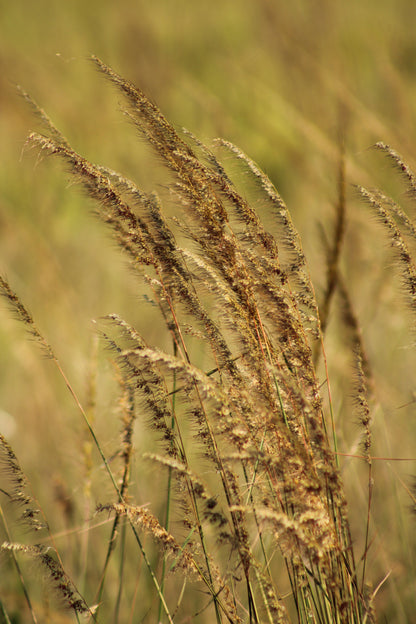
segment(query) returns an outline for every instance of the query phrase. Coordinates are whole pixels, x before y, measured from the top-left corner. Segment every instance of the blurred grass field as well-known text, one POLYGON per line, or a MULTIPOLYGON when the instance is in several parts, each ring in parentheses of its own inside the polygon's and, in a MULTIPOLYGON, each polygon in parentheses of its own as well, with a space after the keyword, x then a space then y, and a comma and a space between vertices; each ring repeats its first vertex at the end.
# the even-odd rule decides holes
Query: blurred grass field
MULTIPOLYGON (((0 0, 0 268, 24 301, 55 350, 78 394, 86 401, 91 394, 87 381, 90 369, 99 375, 94 425, 108 455, 117 443, 119 428, 113 369, 101 351, 96 365, 93 320, 115 311, 143 330, 151 343, 160 343, 159 329, 152 324, 152 310, 141 305, 136 284, 103 226, 90 215, 94 207, 54 162, 45 162, 25 146, 26 136, 38 123, 13 85, 19 84, 42 106, 75 148, 92 161, 119 170, 148 190, 155 189, 169 201, 160 165, 123 117, 121 100, 86 59, 93 53, 140 87, 178 128, 184 126, 207 143, 218 135, 238 145, 264 169, 284 199, 300 233, 316 290, 325 284, 325 258, 321 228, 330 239, 336 206, 340 123, 344 127, 347 165, 347 233, 341 266, 361 325, 375 380, 374 455, 393 458, 416 457, 414 320, 405 306, 387 238, 355 194, 352 184, 378 186, 414 211, 397 174, 385 159, 367 148, 381 140, 394 146, 410 164, 416 164, 416 5, 412 0, 352 2, 294 0, 289 3, 269 0, 175 1, 90 0, 62 3, 0 0)), ((43 507, 56 519, 55 531, 65 531, 67 520, 57 493, 62 487, 71 500, 81 495, 95 508, 94 479, 102 480, 98 470, 94 475, 91 494, 80 484, 86 471, 80 450, 89 441, 62 381, 2 305, 0 313, 0 429, 8 436, 43 507)), ((413 621, 416 610, 415 533, 409 491, 416 462, 377 461, 375 465, 370 575, 374 588, 390 573, 376 597, 379 620, 404 624, 413 621)), ((350 415, 348 362, 334 304, 326 344, 341 452, 354 453, 358 429, 350 415)), ((357 541, 366 507, 366 482, 359 459, 346 458, 341 461, 357 541)), ((14 595, 12 574, 0 571, 0 594, 14 595)), ((146 423, 138 423, 139 448, 146 448, 146 423)), ((148 487, 137 477, 140 501, 148 501, 148 487)), ((244 189, 244 174, 235 172, 244 189)), ((271 229, 274 222, 262 215, 271 229)))

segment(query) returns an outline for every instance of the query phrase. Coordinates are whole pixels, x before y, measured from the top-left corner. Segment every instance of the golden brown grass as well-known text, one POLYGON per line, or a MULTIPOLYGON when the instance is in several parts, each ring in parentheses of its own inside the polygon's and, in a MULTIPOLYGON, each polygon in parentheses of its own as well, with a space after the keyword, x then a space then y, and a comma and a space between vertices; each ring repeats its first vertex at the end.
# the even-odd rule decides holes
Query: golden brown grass
MULTIPOLYGON (((2 292, 17 315, 57 367, 76 402, 114 492, 96 491, 96 518, 112 518, 103 556, 86 555, 85 582, 68 573, 52 535, 44 537, 49 547, 14 540, 12 529, 1 549, 12 554, 33 622, 39 620, 20 568, 20 555, 26 554, 42 565, 61 599, 79 617, 82 612, 92 621, 144 621, 289 622, 375 622, 374 591, 367 583, 372 494, 371 415, 371 375, 360 327, 338 265, 345 231, 345 161, 341 154, 337 221, 332 241, 324 241, 327 251, 327 285, 319 306, 299 238, 286 205, 270 181, 239 148, 221 139, 215 145, 228 162, 239 161, 261 197, 262 207, 274 215, 277 236, 267 232, 258 213, 238 190, 218 157, 190 133, 179 134, 146 95, 95 57, 93 63, 125 97, 128 117, 135 130, 147 141, 165 167, 175 215, 169 219, 157 195, 143 191, 119 173, 93 163, 76 152, 40 108, 33 104, 46 134, 32 133, 27 142, 43 154, 58 156, 74 178, 97 203, 97 216, 107 224, 137 277, 147 289, 147 297, 163 322, 167 338, 165 351, 147 342, 146 337, 115 313, 100 321, 98 334, 111 353, 118 382, 122 430, 115 468, 96 433, 91 409, 83 407, 52 350, 5 279, 0 282, 2 292), (327 360, 322 345, 335 292, 342 303, 343 325, 355 369, 355 417, 360 423, 364 459, 368 468, 368 512, 362 523, 364 551, 355 553, 348 517, 347 502, 339 469, 337 439, 328 378, 322 384, 317 375, 318 362, 327 360), (155 433, 155 448, 139 459, 166 473, 166 493, 160 514, 152 501, 140 505, 130 494, 130 482, 143 478, 134 458, 134 431, 137 421, 146 421, 155 433)), ((410 250, 398 224, 412 237, 415 228, 400 208, 380 192, 358 189, 387 229, 396 250, 410 304, 414 310, 416 271, 410 250)), ((34 525, 40 512, 32 494, 26 494, 26 481, 12 449, 1 436, 2 461, 11 482, 1 490, 15 508, 24 509, 20 519, 28 528, 48 532, 47 526, 34 525)), ((403 171, 414 193, 414 176, 393 149, 378 145, 403 171)), ((91 451, 84 446, 83 459, 89 466, 91 451)), ((91 378, 91 408, 96 389, 91 378)))

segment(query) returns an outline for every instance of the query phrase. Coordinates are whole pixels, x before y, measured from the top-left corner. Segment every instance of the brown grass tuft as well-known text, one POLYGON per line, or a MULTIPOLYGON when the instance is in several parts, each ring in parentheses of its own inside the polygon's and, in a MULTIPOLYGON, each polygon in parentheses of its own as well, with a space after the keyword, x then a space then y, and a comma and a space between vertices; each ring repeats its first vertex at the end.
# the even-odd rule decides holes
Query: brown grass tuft
MULTIPOLYGON (((332 242, 327 244, 326 288, 319 308, 301 241, 289 211, 271 182, 251 159, 230 142, 218 139, 215 146, 239 162, 255 184, 263 204, 271 210, 276 222, 276 237, 267 231, 254 207, 243 197, 216 154, 187 132, 182 137, 143 92, 95 57, 91 61, 125 97, 127 114, 136 131, 145 138, 167 170, 175 217, 172 219, 155 193, 145 193, 134 182, 106 167, 94 164, 73 150, 45 113, 23 92, 35 110, 47 134, 30 133, 28 143, 42 153, 59 158, 74 178, 97 203, 97 216, 107 224, 166 328, 165 348, 151 344, 146 336, 115 313, 101 319, 98 334, 113 358, 122 420, 120 446, 110 462, 84 409, 31 316, 3 278, 0 287, 18 317, 57 365, 78 405, 114 491, 114 501, 97 503, 95 517, 114 514, 104 556, 93 575, 95 584, 89 600, 99 606, 92 610, 76 590, 59 559, 52 557, 44 547, 6 543, 1 548, 39 559, 67 605, 91 618, 106 622, 103 606, 111 595, 110 577, 117 569, 118 588, 114 596, 116 621, 120 614, 122 600, 133 605, 131 613, 143 619, 146 608, 158 621, 179 621, 193 616, 185 612, 188 599, 193 614, 208 613, 206 621, 359 623, 376 621, 367 584, 372 487, 371 373, 358 320, 340 269, 346 218, 344 154, 339 159, 339 204, 332 242), (344 486, 338 468, 333 408, 317 375, 317 349, 321 349, 336 291, 343 311, 343 324, 352 355, 356 417, 363 433, 364 453, 368 466, 368 505, 365 524, 365 554, 357 560, 352 541, 344 486), (132 499, 131 481, 140 480, 139 466, 147 464, 167 478, 161 512, 156 502, 142 505, 132 499), (134 452, 136 422, 147 422, 156 437, 155 448, 137 458, 134 452), (144 598, 134 613, 135 589, 130 577, 143 561, 147 579, 142 580, 144 598), (174 573, 182 581, 180 588, 170 580, 174 573)), ((406 236, 414 237, 414 224, 392 200, 359 186, 359 192, 388 230, 413 310, 416 302, 416 268, 406 236)), ((25 521, 38 528, 32 501, 25 493, 26 483, 12 449, 0 436, 1 460, 12 483, 9 499, 23 505, 25 521)), ((385 151, 405 175, 411 191, 416 190, 415 177, 396 152, 382 144, 375 146, 385 151)))

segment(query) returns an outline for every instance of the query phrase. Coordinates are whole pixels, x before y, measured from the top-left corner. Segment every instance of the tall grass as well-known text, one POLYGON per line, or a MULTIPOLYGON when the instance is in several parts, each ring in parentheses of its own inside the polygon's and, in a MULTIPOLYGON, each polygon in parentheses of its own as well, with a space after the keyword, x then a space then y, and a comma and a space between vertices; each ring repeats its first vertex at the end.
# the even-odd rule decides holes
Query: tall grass
MULTIPOLYGON (((108 485, 94 492, 95 510, 87 509, 84 528, 88 536, 90 520, 106 522, 99 549, 85 541, 77 564, 65 561, 9 443, 0 437, 2 467, 8 479, 1 491, 12 520, 1 514, 7 539, 0 548, 11 557, 22 592, 21 621, 42 621, 46 602, 22 565, 25 556, 40 565, 47 583, 76 617, 99 622, 157 621, 362 623, 375 621, 374 598, 377 590, 367 582, 371 544, 371 511, 373 491, 372 430, 372 376, 357 316, 338 265, 345 235, 345 162, 340 147, 338 217, 332 238, 322 240, 327 253, 326 287, 319 303, 299 237, 285 203, 263 171, 235 145, 218 139, 213 152, 188 132, 179 134, 143 92, 94 57, 92 62, 123 95, 132 128, 148 142, 166 171, 166 184, 176 213, 169 217, 157 195, 143 191, 123 175, 88 160, 74 150, 44 112, 24 93, 43 125, 44 134, 32 133, 27 142, 42 155, 56 156, 97 205, 96 214, 108 226, 140 284, 164 334, 159 348, 115 312, 98 321, 97 333, 113 361, 122 427, 118 450, 110 456, 97 432, 94 366, 89 381, 89 405, 83 405, 54 352, 17 295, 3 277, 0 284, 4 297, 62 376, 89 435, 108 485), (329 377, 317 372, 329 370, 324 338, 335 293, 341 301, 343 328, 354 368, 354 416, 360 425, 361 458, 367 467, 367 511, 361 525, 363 548, 357 551, 351 533, 345 489, 340 473, 338 437, 329 377), (262 209, 274 217, 276 236, 265 228, 260 215, 235 185, 227 170, 234 161, 242 165, 248 186, 254 187, 262 209), (153 431, 154 448, 135 456, 135 428, 145 421, 153 431), (162 473, 151 501, 135 501, 133 484, 162 473), (27 528, 20 540, 15 539, 20 521, 27 528), (28 539, 36 532, 36 544, 28 539)), ((358 191, 386 228, 395 247, 410 305, 414 309, 416 272, 411 251, 400 228, 414 238, 414 226, 399 206, 383 194, 360 187, 358 191)), ((378 144, 404 173, 413 193, 415 177, 392 148, 378 144)), ((90 488, 93 456, 90 445, 77 450, 85 463, 84 486, 90 488)), ((73 528, 65 490, 59 490, 68 523, 68 535, 73 528)), ((1 602, 5 621, 9 621, 7 602, 1 602)))

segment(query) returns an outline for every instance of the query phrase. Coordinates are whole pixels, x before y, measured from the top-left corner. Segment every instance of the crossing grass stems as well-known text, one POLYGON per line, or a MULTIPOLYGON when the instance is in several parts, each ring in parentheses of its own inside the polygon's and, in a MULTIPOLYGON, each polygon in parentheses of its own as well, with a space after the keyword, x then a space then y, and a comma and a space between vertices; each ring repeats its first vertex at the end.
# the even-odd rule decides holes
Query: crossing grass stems
MULTIPOLYGON (((366 582, 372 483, 371 432, 371 374, 359 325, 338 267, 345 227, 345 171, 341 152, 339 202, 333 240, 327 242, 327 287, 319 307, 302 246, 288 209, 269 179, 238 147, 224 140, 216 140, 215 153, 187 131, 180 135, 142 91, 93 56, 92 63, 124 96, 129 123, 149 144, 167 170, 176 215, 169 218, 157 194, 145 192, 118 172, 93 164, 73 150, 42 109, 22 91, 43 125, 44 134, 31 133, 27 144, 59 159, 95 202, 97 217, 104 221, 161 315, 172 347, 166 351, 148 343, 141 333, 115 313, 99 322, 99 339, 108 346, 116 366, 123 426, 120 443, 121 473, 115 474, 89 418, 52 349, 38 329, 28 310, 3 277, 0 287, 11 308, 62 375, 95 444, 113 490, 113 499, 98 502, 95 514, 112 519, 107 543, 96 565, 100 566, 98 586, 83 596, 67 572, 47 521, 7 440, 0 435, 1 470, 9 478, 1 493, 18 511, 18 519, 49 546, 14 542, 3 510, 0 518, 8 538, 0 548, 12 557, 32 623, 39 620, 18 560, 25 556, 37 562, 57 594, 78 620, 107 621, 107 577, 117 551, 122 561, 132 556, 125 544, 130 532, 136 545, 136 556, 151 582, 153 618, 166 622, 197 615, 186 611, 188 592, 200 587, 199 621, 281 623, 286 622, 359 623, 376 621, 372 591, 366 582), (337 458, 337 439, 330 400, 323 401, 329 385, 319 383, 316 371, 319 361, 326 361, 323 343, 332 298, 335 290, 342 302, 344 328, 349 339, 355 370, 355 408, 362 429, 363 457, 368 467, 368 516, 364 519, 365 549, 357 558, 351 538, 346 501, 337 458), (140 460, 158 465, 166 474, 165 517, 158 518, 151 505, 136 505, 129 492, 134 448, 134 430, 137 419, 145 419, 160 443, 140 460), (239 163, 256 188, 264 209, 274 215, 276 235, 267 232, 257 212, 237 189, 217 155, 239 163), (197 353, 204 353, 206 367, 197 366, 197 353), (158 555, 148 545, 147 536, 153 537, 158 555)), ((412 238, 416 230, 399 206, 383 194, 359 187, 358 192, 387 229, 395 245, 411 307, 415 306, 416 268, 398 221, 412 238)), ((122 621, 123 599, 134 605, 135 591, 121 565, 112 621, 122 621)), ((395 151, 383 144, 376 145, 401 169, 413 194, 416 187, 415 176, 395 151)), ((6 604, 2 604, 3 617, 10 622, 6 604)))

